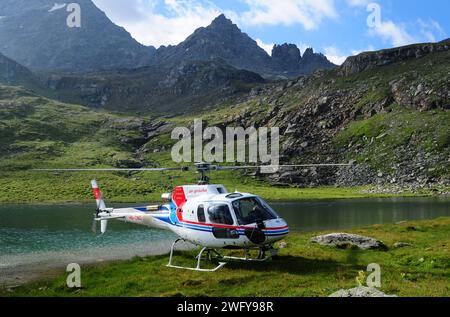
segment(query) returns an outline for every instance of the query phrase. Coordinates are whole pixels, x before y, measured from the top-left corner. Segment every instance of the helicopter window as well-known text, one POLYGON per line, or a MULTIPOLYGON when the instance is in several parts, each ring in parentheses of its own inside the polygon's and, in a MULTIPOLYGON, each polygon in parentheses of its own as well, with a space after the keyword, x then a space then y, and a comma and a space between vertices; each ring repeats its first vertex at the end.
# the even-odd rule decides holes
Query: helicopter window
POLYGON ((199 205, 198 208, 197 212, 198 222, 205 223, 206 221, 204 207, 203 205, 199 205))
POLYGON ((234 223, 229 207, 225 204, 214 204, 210 206, 209 205, 208 212, 209 218, 212 223, 229 225, 233 225, 234 223))
POLYGON ((251 198, 246 198, 235 200, 232 204, 238 220, 239 225, 246 225, 266 220, 274 219, 279 218, 275 212, 268 204, 261 200, 255 197, 251 198))

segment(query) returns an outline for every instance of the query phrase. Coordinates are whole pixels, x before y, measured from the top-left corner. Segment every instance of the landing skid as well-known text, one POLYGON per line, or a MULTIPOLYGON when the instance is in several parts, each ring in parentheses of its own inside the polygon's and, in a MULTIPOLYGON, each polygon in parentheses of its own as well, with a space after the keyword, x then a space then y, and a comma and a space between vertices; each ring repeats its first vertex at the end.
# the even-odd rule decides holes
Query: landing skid
POLYGON ((277 255, 278 251, 279 250, 273 249, 266 250, 260 249, 257 258, 252 258, 250 254, 249 249, 244 249, 245 255, 246 256, 242 257, 228 256, 224 256, 221 258, 226 259, 235 260, 251 262, 265 262, 269 260, 273 257, 277 255), (266 255, 266 251, 268 251, 271 253, 268 255, 266 255))
POLYGON ((221 255, 216 249, 204 247, 199 253, 196 257, 197 261, 197 267, 192 267, 176 266, 172 264, 173 254, 175 245, 179 242, 186 240, 181 239, 177 239, 172 245, 169 260, 167 267, 179 269, 183 269, 195 271, 206 272, 214 272, 218 270, 228 263, 224 262, 219 262, 219 265, 212 269, 201 269, 201 263, 202 259, 212 261, 213 259, 226 260, 234 260, 250 262, 265 262, 278 254, 278 250, 272 248, 266 249, 260 247, 258 255, 255 259, 251 257, 249 248, 244 250, 245 254, 245 257, 225 256, 221 255), (207 254, 205 258, 203 258, 203 254, 207 254), (266 252, 269 252, 269 255, 266 255, 266 252))
POLYGON ((195 271, 206 272, 214 272, 218 270, 223 267, 226 263, 224 262, 219 262, 219 265, 212 269, 203 269, 201 268, 201 264, 202 256, 205 251, 207 252, 208 259, 210 260, 212 259, 211 255, 211 251, 218 253, 217 251, 204 247, 199 253, 196 258, 197 258, 197 266, 194 268, 192 267, 176 266, 172 264, 173 254, 175 245, 180 241, 185 241, 182 239, 177 239, 172 245, 169 260, 169 264, 168 262, 167 267, 179 269, 183 269, 195 271))

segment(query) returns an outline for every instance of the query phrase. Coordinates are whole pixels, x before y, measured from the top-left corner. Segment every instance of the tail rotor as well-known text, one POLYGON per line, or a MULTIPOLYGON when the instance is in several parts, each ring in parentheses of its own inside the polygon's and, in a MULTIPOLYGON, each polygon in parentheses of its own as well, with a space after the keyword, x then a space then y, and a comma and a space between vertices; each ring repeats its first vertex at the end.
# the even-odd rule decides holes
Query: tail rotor
POLYGON ((96 211, 94 215, 93 221, 91 229, 94 234, 97 232, 97 222, 100 221, 101 225, 101 232, 102 234, 106 233, 108 220, 103 220, 101 216, 102 213, 108 213, 101 191, 97 184, 96 180, 92 180, 91 183, 92 188, 95 200, 96 200, 97 207, 96 211))

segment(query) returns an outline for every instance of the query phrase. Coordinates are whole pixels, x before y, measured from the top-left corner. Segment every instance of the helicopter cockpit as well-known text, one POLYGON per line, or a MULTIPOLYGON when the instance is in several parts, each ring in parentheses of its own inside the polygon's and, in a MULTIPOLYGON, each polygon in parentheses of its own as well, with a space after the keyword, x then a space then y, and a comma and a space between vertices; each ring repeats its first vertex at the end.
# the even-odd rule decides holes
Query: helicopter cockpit
POLYGON ((249 197, 237 199, 232 202, 232 206, 233 208, 239 225, 246 225, 262 221, 271 220, 279 218, 275 211, 264 201, 260 198, 255 196, 256 197, 249 197))
POLYGON ((215 195, 196 197, 188 201, 183 209, 186 211, 183 216, 187 220, 202 223, 208 223, 229 226, 245 226, 257 223, 262 223, 271 220, 275 220, 280 218, 276 212, 271 206, 260 197, 253 195, 235 192, 215 195))

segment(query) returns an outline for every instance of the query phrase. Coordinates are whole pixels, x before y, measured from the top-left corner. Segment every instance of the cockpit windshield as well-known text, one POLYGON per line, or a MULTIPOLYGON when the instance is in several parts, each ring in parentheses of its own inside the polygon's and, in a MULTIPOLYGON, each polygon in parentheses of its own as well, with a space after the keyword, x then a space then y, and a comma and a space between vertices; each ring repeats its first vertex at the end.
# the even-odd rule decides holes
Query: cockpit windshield
POLYGON ((257 197, 251 197, 249 198, 244 198, 233 201, 232 205, 236 215, 239 225, 246 225, 254 223, 261 221, 269 220, 278 218, 278 216, 274 210, 263 200, 257 197))

